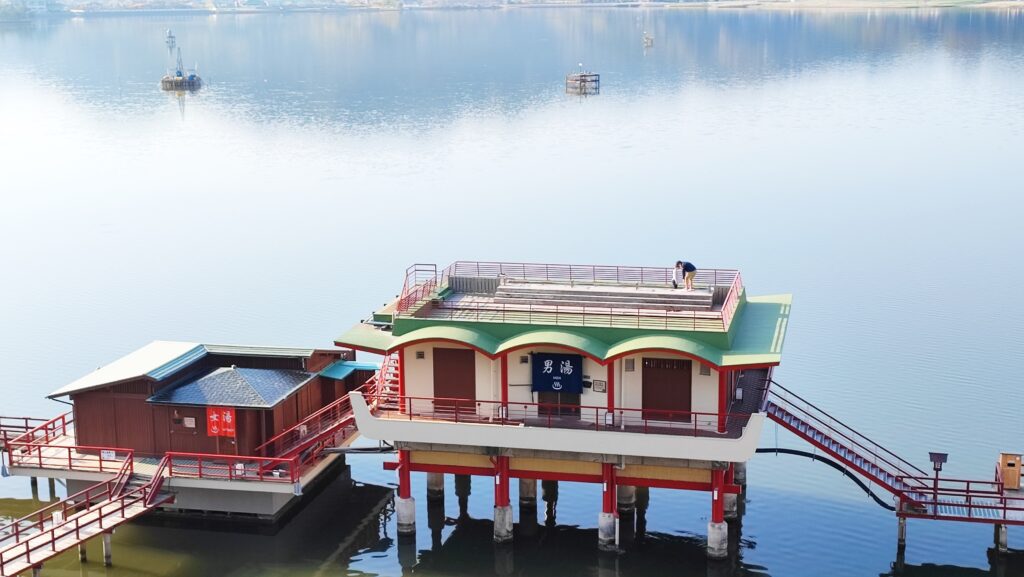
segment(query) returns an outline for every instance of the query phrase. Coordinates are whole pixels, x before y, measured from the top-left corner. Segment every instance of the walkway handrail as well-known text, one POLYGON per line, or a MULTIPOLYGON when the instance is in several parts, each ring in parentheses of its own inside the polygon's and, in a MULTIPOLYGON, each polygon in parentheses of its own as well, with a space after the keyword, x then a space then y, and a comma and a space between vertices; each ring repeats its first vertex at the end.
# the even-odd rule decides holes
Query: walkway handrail
POLYGON ((746 424, 751 414, 623 408, 609 409, 605 406, 574 405, 553 403, 509 402, 453 398, 404 396, 398 398, 399 410, 377 411, 377 417, 385 419, 413 420, 424 418, 460 423, 482 423, 487 424, 553 428, 590 429, 601 431, 623 431, 636 433, 728 437, 726 433, 717 433, 720 418, 724 416, 729 422, 746 424), (563 417, 580 416, 568 423, 563 417))
POLYGON ((299 457, 285 458, 175 452, 169 452, 164 455, 167 460, 167 477, 176 478, 209 479, 236 481, 257 481, 285 483, 297 483, 301 476, 299 457), (277 472, 285 473, 284 477, 277 472))
POLYGON ((62 500, 48 505, 30 514, 20 518, 0 527, 0 534, 7 534, 15 536, 15 542, 19 542, 22 533, 38 528, 43 528, 45 523, 53 521, 53 513, 60 511, 63 517, 67 519, 69 509, 73 509, 82 503, 88 504, 93 501, 109 499, 112 494, 114 479, 96 484, 67 497, 62 500), (31 523, 25 527, 25 523, 31 523))
POLYGON ((164 474, 170 466, 170 457, 166 454, 161 460, 158 465, 149 484, 150 490, 145 499, 145 505, 152 506, 156 501, 156 497, 160 492, 165 481, 164 474))
POLYGON ((11 467, 17 467, 117 473, 125 460, 133 460, 133 449, 77 445, 50 445, 31 442, 9 442, 7 448, 11 467), (110 452, 114 453, 112 458, 110 452))
POLYGON ((69 425, 73 423, 73 412, 69 412, 59 415, 36 426, 15 437, 6 440, 7 443, 23 443, 27 442, 34 443, 39 433, 43 434, 42 441, 47 442, 59 436, 67 436, 69 425))
POLYGON ((912 480, 918 477, 928 477, 927 473, 851 427, 775 381, 771 381, 772 386, 769 391, 769 396, 801 412, 815 422, 866 451, 871 455, 878 457, 885 463, 894 469, 893 476, 900 475, 912 480), (849 434, 824 421, 822 417, 846 430, 849 434), (803 405, 793 403, 789 397, 796 399, 803 405), (896 462, 891 461, 881 454, 887 455, 896 462), (778 390, 782 390, 785 394, 778 394, 778 390), (812 410, 819 414, 814 414, 812 410))

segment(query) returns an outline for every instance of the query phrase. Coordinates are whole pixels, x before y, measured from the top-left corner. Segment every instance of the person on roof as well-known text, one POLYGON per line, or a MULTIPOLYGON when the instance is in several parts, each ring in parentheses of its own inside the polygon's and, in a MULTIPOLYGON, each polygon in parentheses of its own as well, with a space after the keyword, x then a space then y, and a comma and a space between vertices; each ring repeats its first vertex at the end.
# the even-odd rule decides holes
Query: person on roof
POLYGON ((673 288, 678 289, 679 283, 683 283, 686 291, 693 291, 693 281, 697 269, 692 263, 684 261, 677 261, 672 276, 672 280, 673 288))

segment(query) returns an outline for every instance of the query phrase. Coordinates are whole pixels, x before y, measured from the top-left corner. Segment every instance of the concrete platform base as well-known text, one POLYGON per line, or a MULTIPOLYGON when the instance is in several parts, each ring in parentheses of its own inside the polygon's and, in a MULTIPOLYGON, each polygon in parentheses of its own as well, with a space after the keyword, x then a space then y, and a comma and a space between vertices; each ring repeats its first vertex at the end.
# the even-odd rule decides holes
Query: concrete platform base
POLYGON ((603 512, 599 514, 598 527, 598 545, 600 550, 607 551, 613 551, 617 549, 618 545, 618 521, 617 516, 613 513, 605 513, 603 512))
POLYGON ((397 530, 400 535, 411 535, 416 533, 416 514, 415 499, 411 497, 409 498, 403 498, 397 497, 395 506, 397 521, 397 530))
POLYGON ((719 523, 709 522, 708 526, 707 545, 707 556, 711 559, 725 559, 728 555, 728 524, 724 522, 719 523))
POLYGON ((510 542, 513 538, 513 511, 511 506, 496 506, 494 509, 494 543, 503 543, 510 542))

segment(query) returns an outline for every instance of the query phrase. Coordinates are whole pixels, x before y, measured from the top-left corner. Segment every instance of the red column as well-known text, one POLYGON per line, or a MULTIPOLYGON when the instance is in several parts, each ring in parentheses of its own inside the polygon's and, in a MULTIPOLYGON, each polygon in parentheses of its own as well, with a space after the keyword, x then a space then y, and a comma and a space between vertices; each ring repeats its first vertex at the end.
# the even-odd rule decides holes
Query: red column
POLYGON ((615 381, 614 360, 607 365, 607 405, 608 411, 614 412, 615 408, 615 381))
POLYGON ((398 364, 398 401, 400 413, 405 413, 407 407, 405 380, 405 355, 404 348, 400 348, 397 352, 398 364))
POLYGON ((719 368, 718 373, 719 377, 718 428, 719 433, 726 433, 728 406, 728 383, 729 371, 724 368, 719 368))
POLYGON ((724 496, 723 492, 725 483, 725 469, 714 469, 712 472, 712 523, 722 523, 724 520, 724 496))
POLYGON ((605 513, 617 513, 617 493, 614 464, 610 463, 602 463, 603 489, 603 494, 602 511, 605 513))
POLYGON ((408 450, 400 450, 398 454, 399 460, 398 472, 399 480, 398 494, 399 498, 406 499, 411 498, 411 483, 410 456, 408 450))
POLYGON ((495 507, 505 507, 510 505, 510 498, 509 457, 505 456, 498 456, 495 461, 495 507))
POLYGON ((509 377, 508 374, 509 370, 508 363, 508 353, 506 353, 501 355, 500 359, 501 365, 501 416, 503 420, 508 418, 509 377))

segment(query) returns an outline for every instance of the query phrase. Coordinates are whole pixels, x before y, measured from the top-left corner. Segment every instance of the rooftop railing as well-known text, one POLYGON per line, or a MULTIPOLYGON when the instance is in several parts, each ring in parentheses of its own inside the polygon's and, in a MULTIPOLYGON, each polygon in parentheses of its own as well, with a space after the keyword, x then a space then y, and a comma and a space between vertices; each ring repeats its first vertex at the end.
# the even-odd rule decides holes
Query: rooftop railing
MULTIPOLYGON (((512 303, 451 303, 430 311, 430 318, 511 323, 615 327, 650 329, 724 332, 729 330, 744 289, 740 272, 732 269, 700 269, 695 280, 696 284, 710 287, 713 292, 728 287, 720 306, 711 311, 672 311, 640 306, 595 307, 582 305, 540 305, 512 303)), ((395 309, 395 316, 415 314, 422 303, 448 286, 452 277, 498 278, 530 282, 632 286, 670 286, 674 269, 663 267, 642 267, 458 261, 438 273, 435 265, 416 264, 407 269, 405 284, 395 309)))

